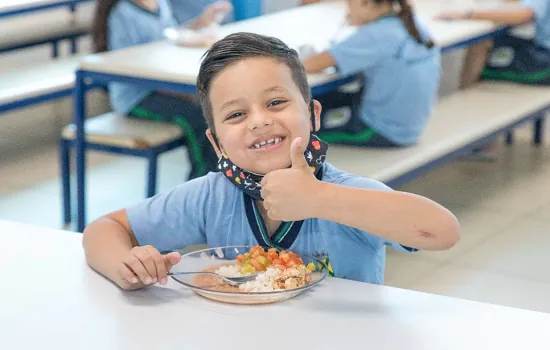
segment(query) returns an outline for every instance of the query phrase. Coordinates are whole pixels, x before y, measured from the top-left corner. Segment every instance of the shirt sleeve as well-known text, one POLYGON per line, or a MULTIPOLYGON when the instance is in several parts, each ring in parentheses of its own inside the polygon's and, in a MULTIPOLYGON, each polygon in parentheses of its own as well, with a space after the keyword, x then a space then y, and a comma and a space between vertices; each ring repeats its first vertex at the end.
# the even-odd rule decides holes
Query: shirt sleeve
POLYGON ((166 193, 158 195, 126 209, 129 222, 139 246, 152 245, 161 252, 177 250, 193 245, 206 244, 205 226, 207 206, 209 195, 208 177, 206 176, 189 181, 166 193))
POLYGON ((381 52, 385 49, 380 46, 379 42, 370 30, 365 26, 359 28, 347 38, 331 47, 328 51, 336 62, 336 68, 341 75, 348 75, 360 72, 365 71, 377 65, 380 61, 382 56, 381 52))
POLYGON ((521 5, 530 9, 535 13, 535 20, 539 20, 545 17, 545 16, 549 11, 548 12, 548 8, 550 5, 550 1, 546 0, 522 0, 521 5))
MULTIPOLYGON (((389 246, 398 251, 417 252, 419 249, 404 246, 398 243, 382 238, 371 233, 346 226, 346 228, 354 237, 358 241, 371 247, 376 252, 384 246, 389 246)), ((378 181, 357 176, 346 180, 339 184, 344 186, 365 189, 387 191, 392 191, 392 189, 378 181)))

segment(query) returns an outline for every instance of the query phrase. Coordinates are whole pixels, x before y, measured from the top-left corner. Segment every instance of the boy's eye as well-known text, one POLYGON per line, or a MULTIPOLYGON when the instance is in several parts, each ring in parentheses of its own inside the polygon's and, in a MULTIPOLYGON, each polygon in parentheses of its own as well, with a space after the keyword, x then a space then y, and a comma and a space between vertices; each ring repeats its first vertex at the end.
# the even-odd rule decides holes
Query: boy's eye
POLYGON ((268 107, 271 107, 281 105, 287 102, 286 100, 273 100, 275 101, 271 101, 268 105, 268 107))
POLYGON ((231 114, 226 117, 226 121, 227 120, 238 118, 242 116, 244 114, 241 112, 237 112, 232 114, 231 114))

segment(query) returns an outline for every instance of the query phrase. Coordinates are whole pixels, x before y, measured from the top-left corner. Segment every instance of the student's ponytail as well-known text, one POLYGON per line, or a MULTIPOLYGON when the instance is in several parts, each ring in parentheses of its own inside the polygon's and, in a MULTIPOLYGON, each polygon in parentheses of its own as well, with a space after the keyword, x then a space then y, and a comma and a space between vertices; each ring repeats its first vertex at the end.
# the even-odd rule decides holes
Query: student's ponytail
POLYGON ((96 5, 95 6, 94 17, 91 32, 92 39, 94 52, 98 53, 103 52, 108 50, 108 20, 110 12, 113 8, 120 0, 95 0, 96 5))
POLYGON ((434 44, 432 40, 424 41, 421 36, 415 22, 414 17, 413 11, 411 6, 408 2, 408 0, 396 0, 400 7, 400 11, 398 14, 409 34, 419 43, 424 45, 429 48, 433 48, 434 44))

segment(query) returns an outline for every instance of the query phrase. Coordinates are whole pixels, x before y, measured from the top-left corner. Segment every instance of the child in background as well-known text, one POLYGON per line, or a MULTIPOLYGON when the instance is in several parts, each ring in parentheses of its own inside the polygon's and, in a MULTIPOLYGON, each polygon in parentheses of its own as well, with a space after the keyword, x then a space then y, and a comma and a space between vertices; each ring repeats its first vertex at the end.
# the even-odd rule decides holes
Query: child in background
MULTIPOLYGON (((462 75, 460 88, 464 89, 479 81, 480 77, 484 79, 513 81, 519 83, 550 85, 550 0, 522 0, 518 6, 501 9, 443 13, 437 18, 449 20, 470 19, 489 20, 504 25, 520 25, 535 21, 535 36, 533 40, 521 38, 510 34, 506 34, 493 40, 486 40, 471 46, 468 51, 465 61, 462 75)), ((474 151, 468 159, 483 161, 494 161, 498 159, 498 142, 493 142, 483 147, 474 151)))
MULTIPOLYGON (((348 16, 350 24, 358 27, 356 32, 326 51, 309 57, 304 60, 305 70, 310 73, 321 72, 330 67, 335 67, 342 76, 361 72, 365 81, 357 113, 352 112, 351 119, 343 125, 336 128, 328 128, 323 123, 319 137, 327 142, 374 147, 392 147, 413 145, 420 139, 436 99, 440 80, 440 51, 434 47, 427 30, 416 21, 411 8, 406 0, 348 0, 349 12, 348 16)), ((328 94, 318 97, 321 102, 325 100, 334 105, 335 95, 328 94)))
MULTIPOLYGON (((163 32, 167 27, 186 26, 196 30, 210 25, 219 13, 226 14, 232 9, 230 3, 224 1, 202 0, 97 0, 92 35, 96 52, 121 49, 164 39, 163 32)), ((182 127, 185 132, 191 166, 190 178, 194 178, 215 170, 217 156, 211 149, 205 135, 206 126, 197 97, 190 95, 169 93, 121 83, 111 83, 109 87, 110 102, 115 112, 132 117, 173 122, 182 127)))
POLYGON ((491 10, 480 10, 460 12, 443 13, 437 18, 451 20, 465 19, 486 20, 493 21, 502 25, 520 25, 535 21, 535 36, 533 40, 521 38, 509 33, 492 41, 485 41, 471 47, 468 52, 462 76, 461 88, 466 88, 479 80, 480 76, 485 79, 504 80, 512 81, 521 83, 550 85, 550 0, 521 0, 517 6, 491 10))
POLYGON ((187 182, 169 192, 146 200, 136 205, 107 215, 90 224, 84 231, 84 247, 89 265, 125 289, 136 289, 154 283, 167 284, 167 270, 180 261, 180 253, 161 253, 201 244, 212 247, 250 245, 270 246, 312 256, 321 256, 331 264, 335 276, 371 283, 383 284, 386 245, 403 251, 448 249, 459 240, 458 221, 449 211, 432 201, 417 195, 392 191, 381 183, 344 172, 325 162, 328 145, 317 138, 321 109, 320 103, 311 99, 311 93, 304 68, 296 52, 277 39, 249 33, 238 33, 230 35, 214 44, 201 64, 197 85, 204 114, 209 126, 208 135, 213 147, 220 156, 219 171, 187 182))

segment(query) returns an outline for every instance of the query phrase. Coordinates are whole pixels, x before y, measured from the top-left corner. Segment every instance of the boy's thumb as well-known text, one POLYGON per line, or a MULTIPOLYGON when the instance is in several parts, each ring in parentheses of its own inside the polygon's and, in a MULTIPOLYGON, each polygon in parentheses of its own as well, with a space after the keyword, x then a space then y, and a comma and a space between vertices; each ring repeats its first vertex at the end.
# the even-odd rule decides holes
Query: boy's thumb
POLYGON ((292 168, 297 169, 309 169, 309 166, 305 158, 304 153, 305 148, 301 137, 296 137, 293 141, 290 148, 292 168))
POLYGON ((168 254, 167 254, 163 257, 165 257, 165 261, 167 266, 170 267, 177 264, 181 261, 181 254, 177 252, 173 252, 168 254))

